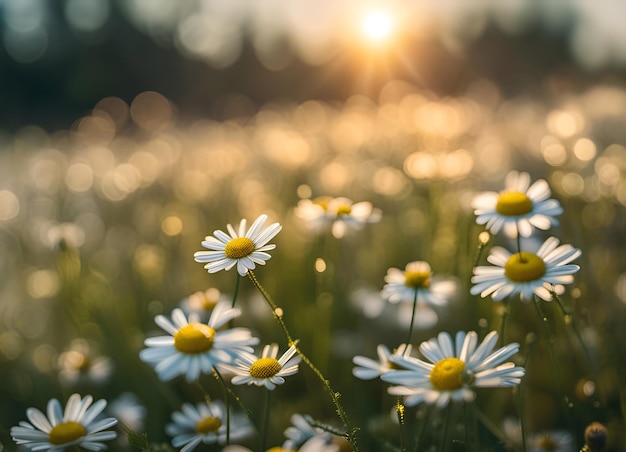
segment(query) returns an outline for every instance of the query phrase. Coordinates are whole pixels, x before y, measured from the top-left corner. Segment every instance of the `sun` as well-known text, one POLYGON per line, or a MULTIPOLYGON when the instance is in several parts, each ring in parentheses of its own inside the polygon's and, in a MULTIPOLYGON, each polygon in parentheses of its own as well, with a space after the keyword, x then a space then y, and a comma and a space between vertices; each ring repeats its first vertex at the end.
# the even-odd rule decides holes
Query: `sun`
POLYGON ((395 24, 392 16, 389 11, 382 9, 374 9, 368 11, 363 14, 361 22, 361 31, 366 39, 374 43, 381 43, 387 41, 393 33, 395 24))

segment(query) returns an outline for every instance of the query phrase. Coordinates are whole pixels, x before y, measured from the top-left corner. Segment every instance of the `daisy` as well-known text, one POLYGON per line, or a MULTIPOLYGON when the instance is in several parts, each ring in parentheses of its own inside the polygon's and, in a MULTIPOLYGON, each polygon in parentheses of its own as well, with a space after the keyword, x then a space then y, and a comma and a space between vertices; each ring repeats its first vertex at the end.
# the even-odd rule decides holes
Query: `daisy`
POLYGON ((416 302, 415 325, 420 328, 428 328, 434 326, 438 319, 437 314, 430 306, 446 306, 449 298, 453 296, 457 289, 456 280, 449 278, 433 277, 430 265, 423 261, 415 261, 407 264, 404 271, 393 267, 388 269, 385 279, 386 283, 381 293, 382 297, 393 304, 401 303, 401 319, 408 319, 412 318, 413 302, 416 302))
POLYGON ((381 344, 377 346, 378 361, 362 356, 354 356, 353 363, 358 367, 354 367, 352 372, 355 377, 364 380, 371 380, 380 376, 392 370, 396 370, 401 369, 392 361, 392 357, 410 356, 412 348, 411 344, 401 344, 392 354, 386 346, 381 344))
POLYGON ((300 360, 300 356, 293 356, 298 352, 294 344, 277 360, 278 350, 278 344, 271 344, 264 347, 261 358, 257 358, 254 354, 242 353, 235 359, 235 365, 220 365, 220 367, 234 374, 231 383, 237 385, 244 384, 260 386, 264 386, 269 390, 273 390, 276 386, 284 383, 284 377, 297 373, 300 360))
POLYGON ((417 293, 417 299, 418 303, 423 303, 434 306, 445 306, 448 302, 448 298, 455 293, 457 286, 455 281, 449 278, 433 277, 430 265, 426 262, 422 261, 415 261, 407 264, 404 271, 397 268, 389 268, 384 279, 386 283, 382 290, 381 295, 391 303, 395 304, 401 302, 413 302, 417 293))
POLYGON ((59 378, 61 382, 67 385, 75 385, 79 383, 90 383, 103 384, 110 378, 114 370, 114 364, 112 359, 106 356, 99 355, 92 349, 87 341, 83 339, 77 339, 71 342, 69 349, 60 354, 57 361, 57 365, 59 370, 59 378))
POLYGON ((477 195, 472 202, 472 207, 477 218, 476 222, 481 225, 485 225, 490 232, 496 234, 503 228, 508 237, 515 237, 519 234, 524 237, 529 237, 532 233, 533 227, 542 230, 547 230, 552 226, 558 225, 558 221, 555 217, 564 211, 556 199, 549 199, 551 192, 547 182, 543 179, 535 181, 531 186, 529 173, 512 171, 507 176, 505 180, 505 190, 499 193, 493 192, 484 192, 477 195))
POLYGON ((256 264, 262 265, 272 257, 266 252, 275 249, 275 244, 267 244, 281 231, 282 227, 279 223, 274 223, 267 227, 263 228, 267 220, 267 215, 260 215, 248 230, 246 230, 246 220, 242 218, 237 232, 229 223, 227 226, 228 234, 220 230, 213 231, 214 236, 207 236, 201 245, 211 251, 198 251, 193 255, 196 262, 206 263, 205 268, 210 273, 215 273, 221 270, 229 270, 236 265, 240 275, 244 276, 250 270, 254 270, 256 264))
POLYGON ((575 446, 574 439, 570 433, 566 431, 562 431, 548 431, 532 434, 529 440, 529 446, 528 448, 529 452, 575 452, 575 446))
POLYGON ((286 428, 284 432, 286 439, 282 446, 283 449, 294 450, 311 438, 325 433, 321 428, 312 426, 314 419, 309 415, 302 415, 297 413, 292 415, 290 419, 292 425, 286 428))
POLYGON ((146 416, 146 408, 141 403, 136 395, 130 392, 124 392, 110 403, 108 408, 108 412, 117 418, 125 426, 136 432, 143 431, 144 427, 144 423, 146 416))
POLYGON ((233 303, 216 288, 210 288, 205 291, 199 291, 190 295, 181 301, 179 305, 182 310, 186 313, 197 312, 200 316, 201 319, 208 319, 212 311, 219 302, 228 302, 232 304, 233 303))
POLYGON ((21 421, 19 425, 11 428, 11 436, 18 445, 22 445, 31 450, 61 451, 71 446, 80 446, 85 449, 99 451, 108 448, 102 441, 114 440, 118 433, 111 431, 103 431, 114 426, 118 421, 114 418, 101 418, 96 420, 108 403, 104 400, 99 400, 92 405, 93 399, 89 394, 83 398, 78 394, 71 394, 63 411, 58 400, 52 398, 47 404, 47 416, 35 408, 30 408, 25 411, 30 422, 21 421))
POLYGON ((522 367, 517 367, 511 362, 503 362, 519 351, 519 344, 513 343, 492 352, 498 340, 498 333, 493 331, 487 335, 481 344, 477 347, 478 337, 475 332, 457 332, 454 342, 448 333, 442 332, 437 337, 422 343, 419 348, 421 353, 431 362, 405 356, 394 359, 395 363, 410 370, 396 370, 385 373, 381 377, 383 381, 399 385, 387 389, 390 395, 404 396, 404 402, 408 407, 423 402, 436 405, 443 408, 451 401, 472 401, 475 397, 474 387, 509 387, 519 385, 525 371, 522 367))
POLYGON ((304 199, 300 200, 294 212, 298 217, 304 220, 311 229, 318 230, 330 225, 332 235, 336 238, 343 238, 349 227, 355 229, 361 229, 366 223, 375 223, 380 221, 382 214, 381 210, 373 207, 370 202, 363 202, 353 203, 353 201, 344 197, 333 198, 328 196, 312 199, 304 199))
POLYGON ((581 255, 581 251, 569 245, 559 245, 559 239, 550 236, 535 252, 520 252, 514 254, 501 247, 493 247, 487 259, 493 266, 480 266, 473 269, 472 283, 476 284, 469 290, 472 295, 480 294, 483 298, 491 294, 493 301, 499 301, 509 296, 519 293, 522 301, 529 301, 535 295, 546 301, 551 301, 554 286, 573 283, 574 279, 573 274, 579 271, 580 267, 569 263, 581 255))
POLYGON ((148 338, 144 343, 148 347, 140 352, 140 359, 153 365, 161 380, 168 381, 179 375, 185 375, 188 381, 196 380, 201 373, 209 373, 219 363, 231 363, 233 358, 243 352, 249 353, 254 350, 249 346, 258 344, 258 339, 251 336, 251 332, 245 328, 235 328, 222 331, 216 331, 220 327, 241 314, 239 309, 230 307, 229 303, 222 302, 216 305, 207 323, 200 323, 198 313, 191 313, 188 318, 181 309, 173 309, 171 320, 162 315, 155 317, 155 323, 171 335, 148 338))
MULTIPOLYGON (((166 424, 166 433, 173 437, 172 445, 177 448, 183 446, 181 452, 192 451, 199 443, 210 444, 225 444, 227 439, 226 410, 222 401, 214 401, 209 403, 200 403, 195 406, 189 403, 182 404, 181 411, 177 411, 172 414, 173 423, 166 424)), ((239 440, 245 438, 253 432, 252 427, 245 416, 230 414, 230 440, 239 440)))

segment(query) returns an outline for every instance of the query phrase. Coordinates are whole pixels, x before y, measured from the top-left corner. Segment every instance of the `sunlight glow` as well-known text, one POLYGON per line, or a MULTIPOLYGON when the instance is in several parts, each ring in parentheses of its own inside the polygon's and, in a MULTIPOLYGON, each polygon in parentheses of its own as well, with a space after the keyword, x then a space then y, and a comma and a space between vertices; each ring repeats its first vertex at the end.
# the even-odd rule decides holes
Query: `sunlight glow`
POLYGON ((394 22, 392 16, 388 11, 381 9, 369 10, 364 14, 361 23, 361 30, 364 36, 369 40, 373 42, 382 42, 387 40, 392 34, 394 30, 394 22))

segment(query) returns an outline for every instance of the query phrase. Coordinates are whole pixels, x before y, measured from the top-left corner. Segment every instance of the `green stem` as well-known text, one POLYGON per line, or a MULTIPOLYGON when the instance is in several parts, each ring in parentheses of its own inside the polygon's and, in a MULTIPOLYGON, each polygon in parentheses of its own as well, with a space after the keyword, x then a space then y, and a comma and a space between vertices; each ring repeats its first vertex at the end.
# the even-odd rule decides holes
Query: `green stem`
MULTIPOLYGON (((257 424, 256 420, 252 412, 245 406, 241 400, 232 390, 232 389, 226 386, 227 391, 230 396, 239 406, 246 415, 260 435, 257 424)), ((222 376, 216 372, 215 376, 218 381, 223 382, 222 376)))
POLYGON ((447 449, 447 445, 449 432, 449 425, 451 421, 452 404, 451 401, 445 409, 445 417, 439 446, 438 451, 441 452, 445 451, 447 449))
POLYGON ((464 412, 465 434, 466 450, 472 451, 476 451, 475 442, 475 429, 473 428, 475 425, 473 421, 474 417, 472 411, 471 406, 468 402, 464 402, 464 412))
POLYGON ((510 306, 507 299, 501 301, 503 308, 503 309, 500 328, 500 334, 499 332, 500 341, 504 347, 505 341, 505 336, 504 338, 506 324, 510 311, 510 306))
POLYGON ((515 396, 518 413, 520 423, 522 446, 522 452, 527 452, 526 431, 525 418, 522 391, 521 385, 514 389, 515 396))
POLYGON ((334 391, 329 382, 319 370, 302 351, 297 345, 298 341, 294 341, 282 317, 282 310, 276 305, 267 292, 260 283, 252 271, 248 271, 247 275, 259 291, 270 307, 274 317, 282 329, 289 346, 295 345, 297 352, 301 359, 315 374, 320 380, 329 394, 334 405, 337 413, 344 425, 346 432, 346 439, 351 443, 354 452, 359 451, 356 433, 358 429, 353 429, 350 424, 348 417, 339 399, 342 394, 334 391))
POLYGON ((230 400, 228 388, 223 378, 220 373, 214 365, 213 369, 224 390, 225 405, 226 415, 226 445, 230 445, 230 400))
POLYGON ((235 290, 234 288, 232 303, 232 308, 234 308, 238 297, 239 288, 240 286, 240 282, 241 278, 239 273, 237 271, 236 275, 235 290))
MULTIPOLYGON (((236 301, 237 301, 241 278, 239 273, 237 271, 236 273, 236 280, 233 295, 231 307, 235 309, 236 301)), ((234 324, 234 319, 231 319, 228 324, 228 328, 233 328, 234 324)))
POLYGON ((418 290, 416 287, 414 291, 413 304, 412 313, 409 331, 406 343, 407 345, 411 343, 412 334, 416 312, 417 301, 418 295, 418 290))
POLYGON ((264 412, 262 421, 263 427, 262 425, 261 435, 260 448, 259 452, 264 452, 265 450, 267 438, 267 433, 269 425, 270 407, 271 391, 267 389, 266 390, 264 406, 264 412))
POLYGON ((510 441, 504 433, 484 414, 475 406, 475 413, 477 417, 481 424, 503 443, 507 446, 510 446, 510 441))
POLYGON ((518 231, 516 239, 518 252, 520 257, 520 262, 525 262, 522 252, 521 245, 521 240, 520 236, 519 231, 518 231))
POLYGON ((423 419, 421 419, 421 425, 418 430, 413 451, 417 452, 419 448, 423 441, 426 430, 426 426, 428 422, 429 416, 433 408, 428 405, 423 419))

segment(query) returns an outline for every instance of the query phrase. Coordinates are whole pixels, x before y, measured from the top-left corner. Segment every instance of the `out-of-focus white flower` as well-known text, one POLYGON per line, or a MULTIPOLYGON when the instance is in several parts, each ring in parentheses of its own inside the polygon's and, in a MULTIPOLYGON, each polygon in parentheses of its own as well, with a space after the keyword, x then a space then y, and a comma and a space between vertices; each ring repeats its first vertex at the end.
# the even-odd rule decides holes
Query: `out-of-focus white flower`
POLYGON ((333 197, 324 196, 313 199, 304 199, 300 200, 294 211, 295 215, 304 220, 308 227, 314 230, 320 230, 330 226, 332 235, 337 238, 343 238, 349 228, 356 229, 360 229, 366 224, 379 222, 382 216, 381 210, 373 207, 371 203, 366 201, 355 203, 349 199, 344 197, 333 198, 333 197))
MULTIPOLYGON (((166 429, 167 434, 173 437, 172 445, 177 448, 183 446, 180 452, 191 452, 198 444, 225 444, 227 436, 226 409, 221 401, 214 401, 209 403, 200 403, 195 406, 189 403, 182 404, 181 411, 177 411, 172 414, 172 423, 167 424, 166 429)), ((253 431, 251 424, 245 416, 239 414, 231 413, 230 418, 230 439, 235 441, 243 439, 250 435, 253 431)))
POLYGON ((415 326, 419 328, 429 328, 435 325, 438 319, 437 313, 430 306, 447 306, 448 300, 457 292, 457 281, 452 278, 433 276, 430 266, 426 261, 415 261, 407 264, 404 271, 397 268, 389 268, 385 277, 385 283, 381 295, 391 303, 401 303, 401 319, 408 319, 410 325, 414 300, 416 304, 415 326))
POLYGON ((121 422, 125 426, 136 432, 142 431, 144 427, 144 423, 146 415, 146 409, 140 402, 136 395, 130 392, 125 392, 115 399, 112 400, 108 407, 107 411, 121 422))
POLYGON ((108 357, 96 354, 84 339, 75 339, 70 345, 69 349, 60 354, 58 358, 57 363, 59 370, 59 378, 61 382, 67 385, 74 385, 80 382, 89 382, 101 384, 107 381, 114 371, 114 364, 112 359, 108 357))
POLYGON ((355 356, 352 361, 356 366, 352 371, 354 376, 363 380, 370 380, 378 377, 392 370, 397 370, 402 368, 397 365, 391 360, 392 356, 410 356, 412 348, 411 344, 402 344, 391 353, 387 347, 381 344, 377 346, 378 361, 362 356, 355 356))
POLYGON ((199 291, 192 294, 180 302, 180 306, 183 311, 188 314, 192 312, 195 312, 199 314, 201 319, 205 320, 209 318, 210 314, 219 302, 229 302, 231 301, 216 288, 210 288, 204 291, 199 291))
POLYGON ((80 446, 86 449, 96 451, 106 449, 106 445, 101 441, 108 441, 117 438, 117 432, 105 431, 117 424, 117 420, 113 418, 98 418, 108 403, 104 400, 99 400, 92 405, 93 399, 89 394, 83 398, 78 394, 71 394, 63 411, 58 399, 52 399, 48 402, 47 411, 47 416, 35 408, 27 408, 27 416, 30 422, 23 421, 17 426, 11 428, 11 436, 18 445, 23 445, 31 450, 54 451, 61 451, 71 446, 80 446))

